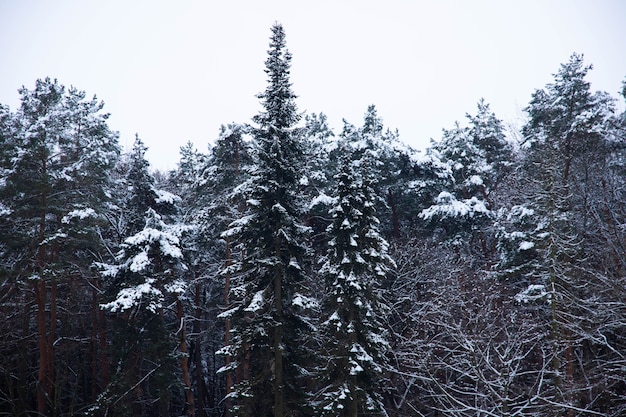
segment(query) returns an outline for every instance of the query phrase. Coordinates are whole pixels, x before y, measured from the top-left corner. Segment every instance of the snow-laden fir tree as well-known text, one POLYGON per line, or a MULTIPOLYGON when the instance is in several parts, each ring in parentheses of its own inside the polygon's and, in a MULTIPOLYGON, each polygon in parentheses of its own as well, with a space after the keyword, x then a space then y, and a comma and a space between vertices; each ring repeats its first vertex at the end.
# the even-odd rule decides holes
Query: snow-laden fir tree
POLYGON ((328 176, 331 169, 330 154, 336 147, 335 135, 328 124, 327 116, 323 113, 314 113, 305 115, 305 125, 303 131, 305 155, 306 172, 302 180, 303 184, 313 189, 317 195, 322 195, 329 192, 327 188, 332 181, 332 175, 328 176))
POLYGON ((376 201, 372 178, 367 172, 368 168, 365 163, 368 159, 352 161, 346 148, 341 170, 337 177, 337 202, 330 212, 333 220, 327 231, 329 239, 328 252, 320 272, 325 278, 325 286, 327 297, 324 302, 324 314, 320 328, 322 344, 322 364, 318 377, 323 389, 318 393, 316 408, 320 416, 386 415, 381 396, 386 385, 385 376, 389 368, 388 355, 389 347, 384 320, 387 310, 381 294, 383 283, 394 263, 388 253, 388 244, 381 235, 375 209, 376 201))
MULTIPOLYGON (((480 99, 476 116, 466 115, 470 122, 469 126, 461 126, 458 122, 451 130, 444 130, 442 140, 432 145, 430 155, 438 160, 439 170, 437 180, 427 185, 432 188, 429 193, 434 197, 431 205, 423 209, 419 217, 425 221, 431 229, 444 231, 444 238, 458 245, 469 240, 480 243, 480 248, 483 255, 488 255, 489 250, 485 234, 493 216, 494 203, 492 194, 512 163, 511 147, 505 137, 502 123, 490 110, 488 104, 480 99)), ((433 159, 424 159, 421 163, 426 173, 433 159)))
POLYGON ((330 156, 336 152, 337 141, 333 132, 328 125, 327 117, 323 113, 317 114, 313 113, 305 116, 305 124, 302 135, 305 152, 305 170, 301 183, 303 187, 303 194, 309 201, 307 205, 306 223, 311 229, 313 238, 311 242, 312 249, 317 253, 323 254, 325 243, 324 232, 328 224, 326 217, 333 200, 330 196, 334 187, 334 181, 333 177, 337 171, 337 158, 330 156))
POLYGON ((399 141, 397 132, 384 127, 382 118, 379 117, 375 105, 369 105, 365 114, 362 127, 357 127, 344 120, 344 127, 339 139, 340 146, 334 148, 330 155, 331 163, 336 165, 332 168, 338 169, 343 145, 354 151, 353 157, 357 159, 366 157, 370 159, 370 170, 377 180, 376 191, 382 198, 377 202, 377 206, 383 232, 396 238, 400 236, 400 218, 399 207, 404 204, 400 197, 402 193, 402 179, 407 175, 411 165, 411 157, 413 150, 399 141))
POLYGON ((112 347, 117 372, 99 401, 99 407, 115 415, 166 414, 169 400, 170 378, 176 368, 173 355, 175 340, 172 333, 180 330, 177 319, 167 316, 169 304, 177 303, 185 291, 187 284, 184 279, 187 268, 182 253, 181 237, 187 228, 183 225, 172 223, 179 197, 155 187, 155 181, 149 170, 149 164, 145 158, 146 148, 137 136, 131 155, 126 182, 128 194, 121 211, 127 218, 126 234, 113 263, 98 263, 104 277, 107 302, 101 307, 113 314, 115 332, 112 347), (132 390, 132 395, 128 392, 133 387, 142 387, 132 390))
POLYGON ((233 273, 231 301, 235 306, 221 316, 232 320, 231 342, 222 351, 233 360, 226 371, 236 369, 238 376, 229 398, 233 405, 232 414, 240 416, 296 416, 305 413, 304 364, 303 348, 312 329, 303 313, 311 302, 307 296, 305 264, 307 228, 300 223, 302 212, 299 194, 303 152, 295 127, 299 119, 289 78, 291 55, 286 48, 284 29, 277 23, 273 28, 265 71, 268 76, 268 86, 259 96, 264 110, 252 119, 258 126, 253 133, 256 145, 256 167, 246 186, 248 211, 246 216, 234 221, 224 236, 235 238, 243 255, 226 273, 233 273))

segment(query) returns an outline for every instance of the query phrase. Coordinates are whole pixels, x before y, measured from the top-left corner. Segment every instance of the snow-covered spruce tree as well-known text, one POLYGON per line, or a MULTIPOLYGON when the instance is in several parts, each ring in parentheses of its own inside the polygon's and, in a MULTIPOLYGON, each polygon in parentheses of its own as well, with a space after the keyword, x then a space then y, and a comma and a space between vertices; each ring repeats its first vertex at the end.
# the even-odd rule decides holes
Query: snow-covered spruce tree
POLYGON ((328 124, 327 117, 324 113, 317 114, 314 113, 305 115, 305 125, 302 133, 304 149, 306 170, 302 180, 303 184, 312 189, 313 194, 322 196, 330 192, 328 187, 332 182, 332 169, 330 161, 330 154, 336 147, 335 135, 328 124))
POLYGON ((337 177, 337 204, 331 209, 332 223, 328 229, 329 249, 320 272, 325 278, 326 298, 324 302, 324 314, 321 321, 322 363, 318 377, 322 387, 317 400, 316 408, 318 415, 329 416, 386 415, 381 396, 385 386, 385 375, 390 367, 387 357, 389 347, 383 317, 387 315, 386 307, 381 296, 382 281, 388 277, 389 268, 395 264, 388 254, 388 244, 379 232, 379 222, 375 210, 376 197, 372 184, 372 178, 362 160, 355 164, 350 157, 350 152, 346 148, 341 170, 337 177))
POLYGON ((117 371, 99 401, 98 406, 113 415, 142 415, 146 413, 166 415, 170 397, 171 379, 176 372, 173 354, 175 343, 173 333, 179 330, 179 319, 168 315, 167 305, 177 303, 185 291, 187 285, 184 279, 187 268, 184 263, 180 240, 187 227, 181 225, 168 223, 176 209, 175 204, 180 200, 177 196, 156 188, 145 157, 145 146, 137 136, 130 158, 128 174, 126 178, 129 194, 122 210, 128 220, 125 238, 113 263, 98 263, 105 281, 106 301, 101 307, 113 314, 115 332, 111 347, 117 371))
POLYGON ((512 149, 505 137, 502 124, 489 109, 489 105, 482 100, 478 104, 477 116, 466 115, 470 122, 469 126, 461 126, 458 122, 451 130, 444 130, 442 140, 433 144, 429 152, 430 157, 420 160, 420 170, 428 174, 434 168, 439 170, 431 181, 422 181, 414 185, 425 188, 413 190, 434 197, 431 204, 420 212, 419 217, 424 220, 429 231, 436 237, 456 246, 458 252, 484 262, 491 263, 496 254, 496 241, 493 236, 493 221, 498 202, 497 185, 505 178, 512 165, 512 149))
POLYGON ((268 76, 268 87, 259 97, 265 110, 252 119, 259 125, 253 133, 256 144, 256 168, 247 184, 248 198, 248 214, 234 221, 224 236, 236 238, 243 256, 231 267, 226 269, 225 273, 233 273, 231 292, 234 307, 222 315, 232 321, 231 343, 222 350, 234 361, 225 371, 235 369, 241 375, 228 398, 233 402, 232 413, 239 416, 297 416, 305 413, 304 362, 303 349, 312 327, 302 312, 310 302, 306 296, 305 245, 308 229, 298 222, 302 211, 298 195, 302 166, 302 147, 294 128, 299 119, 289 78, 291 55, 286 48, 284 29, 279 23, 273 27, 265 72, 268 76))
MULTIPOLYGON (((183 199, 193 200, 193 189, 201 174, 202 170, 206 164, 207 155, 196 150, 192 142, 188 141, 184 146, 180 147, 179 154, 180 155, 177 169, 171 172, 168 176, 168 185, 177 190, 183 199)), ((191 206, 191 201, 187 201, 182 205, 187 206, 191 206)))
POLYGON ((440 191, 431 205, 420 213, 420 217, 436 231, 443 230, 443 238, 459 245, 463 242, 463 238, 470 236, 486 221, 490 214, 484 192, 483 172, 488 168, 483 153, 473 142, 467 128, 463 128, 457 123, 454 129, 445 130, 441 142, 434 144, 435 149, 441 160, 445 162, 452 175, 448 177, 440 176, 445 181, 440 184, 440 191))
MULTIPOLYGON (((1 223, 4 254, 10 258, 10 276, 17 292, 6 292, 20 296, 15 305, 26 302, 34 306, 36 343, 23 345, 25 349, 37 352, 35 386, 23 397, 14 399, 25 413, 35 413, 30 407, 35 404, 40 415, 64 413, 76 404, 77 390, 81 376, 65 374, 64 369, 78 369, 86 366, 80 361, 82 344, 64 342, 77 336, 66 332, 79 329, 87 337, 93 324, 89 320, 91 303, 84 303, 85 294, 97 297, 92 288, 95 280, 89 268, 102 248, 98 235, 103 209, 109 199, 109 171, 119 155, 117 136, 107 125, 108 114, 102 113, 103 103, 94 98, 86 99, 85 93, 73 88, 67 89, 56 80, 37 80, 34 89, 20 88, 21 106, 11 117, 4 113, 3 143, 9 147, 1 159, 3 164, 0 181, 1 223)), ((26 324, 31 318, 29 313, 22 318, 26 324)), ((12 387, 6 387, 1 392, 11 392, 12 387)), ((94 375, 82 375, 87 380, 94 375)), ((22 361, 23 370, 29 366, 22 361)))
POLYGON ((485 194, 491 194, 497 187, 504 176, 511 170, 513 163, 513 149, 512 145, 506 137, 505 130, 501 120, 497 118, 487 102, 482 97, 477 104, 477 110, 476 115, 465 114, 470 123, 469 128, 469 134, 477 148, 481 150, 486 162, 484 169, 482 171, 484 190, 485 194))
POLYGON ((149 163, 145 157, 147 148, 137 134, 130 154, 129 169, 126 178, 126 183, 129 188, 124 212, 127 226, 126 235, 131 235, 142 229, 145 224, 146 214, 148 209, 152 209, 161 215, 174 215, 177 209, 175 203, 180 202, 180 197, 158 188, 155 185, 155 180, 149 169, 149 163))
MULTIPOLYGON (((377 178, 376 191, 382 197, 377 203, 378 212, 381 220, 381 230, 386 234, 398 239, 401 231, 401 214, 399 210, 405 203, 402 199, 402 184, 411 169, 411 156, 414 151, 399 141, 397 131, 392 131, 384 127, 383 120, 379 117, 375 105, 369 105, 364 116, 363 125, 358 128, 344 120, 344 128, 338 141, 354 151, 354 158, 370 157, 370 169, 373 175, 377 178)), ((341 148, 336 147, 330 155, 331 161, 337 165, 341 157, 337 155, 341 148)))
MULTIPOLYGON (((244 204, 243 198, 238 188, 248 178, 252 163, 251 156, 251 144, 248 137, 250 128, 243 124, 232 123, 221 127, 219 136, 209 154, 194 185, 194 203, 191 208, 193 221, 197 226, 198 244, 204 245, 200 256, 207 258, 203 260, 206 265, 224 261, 230 251, 230 239, 222 239, 220 235, 226 230, 231 222, 241 216, 244 204)), ((215 268, 204 268, 203 273, 215 275, 215 268)))

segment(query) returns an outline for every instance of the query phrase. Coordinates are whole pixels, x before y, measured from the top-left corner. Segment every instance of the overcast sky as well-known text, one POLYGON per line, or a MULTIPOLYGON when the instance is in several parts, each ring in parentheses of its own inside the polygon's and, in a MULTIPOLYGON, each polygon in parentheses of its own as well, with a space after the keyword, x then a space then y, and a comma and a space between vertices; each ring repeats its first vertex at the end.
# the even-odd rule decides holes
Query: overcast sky
POLYGON ((260 109, 256 94, 266 89, 264 66, 272 23, 283 23, 292 60, 292 82, 299 110, 326 114, 337 134, 344 118, 359 126, 368 104, 375 104, 387 127, 399 130, 401 140, 418 149, 427 147, 431 138, 440 139, 442 128, 451 128, 456 120, 463 122, 466 113, 474 113, 477 101, 483 96, 504 123, 517 123, 534 89, 543 88, 573 52, 582 53, 594 67, 589 76, 593 89, 607 91, 616 98, 626 75, 626 0, 421 1, 379 0, 249 1, 65 0, 45 1, 23 0, 0 0, 0 101, 15 110, 19 103, 18 87, 34 88, 36 78, 52 77, 67 86, 72 85, 104 101, 111 128, 120 132, 120 144, 129 147, 137 132, 149 148, 147 156, 156 169, 175 169, 181 146, 191 140, 201 152, 217 137, 221 123, 248 122, 260 109))

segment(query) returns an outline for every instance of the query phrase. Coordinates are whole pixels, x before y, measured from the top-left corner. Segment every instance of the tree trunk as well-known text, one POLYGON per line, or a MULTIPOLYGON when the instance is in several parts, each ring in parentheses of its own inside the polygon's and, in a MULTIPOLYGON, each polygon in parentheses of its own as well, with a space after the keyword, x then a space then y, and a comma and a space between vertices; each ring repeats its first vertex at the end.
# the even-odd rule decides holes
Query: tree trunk
POLYGON ((34 288, 35 300, 37 307, 37 312, 36 316, 38 337, 39 361, 37 399, 37 410, 40 415, 46 415, 46 401, 48 394, 48 379, 47 377, 48 365, 46 319, 46 286, 43 277, 40 277, 34 288))
MULTIPOLYGON (((37 307, 37 326, 38 338, 39 360, 37 402, 37 408, 40 415, 46 415, 46 403, 50 400, 51 388, 51 382, 49 373, 50 367, 49 361, 52 355, 47 349, 52 349, 52 345, 48 343, 46 314, 47 294, 46 284, 44 270, 46 269, 45 248, 44 244, 46 228, 47 202, 47 194, 44 187, 41 193, 39 220, 39 234, 37 242, 36 272, 40 275, 35 285, 35 299, 37 307)), ((46 159, 42 159, 41 173, 44 178, 47 174, 47 166, 46 159)))
POLYGON ((186 340, 186 336, 182 302, 178 297, 176 301, 177 307, 177 314, 180 325, 179 334, 179 348, 181 355, 181 363, 182 381, 184 386, 187 410, 187 415, 192 417, 195 416, 195 411, 194 396, 191 387, 191 381, 188 363, 188 352, 186 340))
POLYGON ((95 404, 98 394, 98 388, 97 390, 99 376, 98 361, 98 350, 99 320, 99 304, 97 291, 94 289, 92 292, 92 304, 93 314, 92 319, 93 321, 91 333, 91 393, 91 402, 95 404))
POLYGON ((100 354, 101 358, 100 362, 101 370, 102 386, 106 387, 109 383, 108 356, 107 351, 106 324, 106 318, 105 313, 101 308, 99 311, 99 330, 100 334, 99 338, 100 346, 100 354))
MULTIPOLYGON (((282 306, 282 270, 279 265, 276 269, 274 279, 274 296, 277 324, 274 330, 274 340, 273 344, 274 354, 274 365, 275 369, 274 390, 275 397, 274 402, 274 417, 285 417, 284 388, 284 377, 282 343, 283 345, 283 326, 284 322, 282 306)), ((280 260, 280 241, 277 240, 275 249, 276 255, 280 260)))
POLYGON ((195 306, 195 318, 193 326, 193 332, 195 336, 195 345, 194 349, 195 361, 195 376, 197 387, 197 411, 199 417, 206 417, 205 408, 207 401, 206 390, 204 376, 202 356, 203 352, 202 347, 202 326, 201 328, 202 318, 201 298, 202 288, 199 281, 196 281, 194 302, 195 306))
MULTIPOLYGON (((227 371, 225 377, 225 391, 227 398, 225 401, 225 416, 228 417, 230 413, 231 402, 228 396, 231 393, 233 384, 233 376, 231 371, 227 371)), ((229 308, 229 302, 230 282, 231 278, 230 273, 225 273, 224 298, 224 302, 225 308, 229 308)), ((232 265, 232 258, 230 238, 226 236, 226 266, 227 268, 232 265)), ((225 323, 224 345, 227 346, 230 344, 230 339, 231 323, 229 318, 225 318, 225 323)), ((231 363, 231 359, 230 355, 225 355, 225 364, 227 368, 231 363)), ((238 165, 236 163, 236 170, 238 165)))
POLYGON ((55 367, 54 344, 56 338, 57 322, 57 283, 54 277, 52 279, 50 296, 50 329, 48 337, 48 342, 47 353, 48 357, 47 362, 48 368, 47 372, 48 386, 48 392, 49 400, 52 401, 53 411, 53 415, 57 416, 58 406, 58 399, 55 393, 55 367))

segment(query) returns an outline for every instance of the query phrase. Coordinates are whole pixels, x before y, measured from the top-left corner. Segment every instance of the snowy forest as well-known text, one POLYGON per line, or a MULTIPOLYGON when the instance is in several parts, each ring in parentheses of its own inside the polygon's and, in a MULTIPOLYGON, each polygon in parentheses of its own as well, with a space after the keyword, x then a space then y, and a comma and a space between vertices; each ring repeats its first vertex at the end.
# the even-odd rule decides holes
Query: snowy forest
POLYGON ((0 416, 270 416, 573 417, 626 416, 626 116, 610 93, 593 91, 586 77, 592 67, 576 52, 554 72, 552 82, 533 92, 520 129, 507 128, 484 100, 420 152, 403 143, 396 130, 385 126, 374 105, 364 109, 363 121, 345 121, 340 132, 332 131, 324 114, 300 112, 290 79, 291 57, 282 25, 273 25, 265 65, 267 84, 258 95, 262 109, 247 122, 224 124, 205 152, 189 144, 181 148, 177 168, 167 173, 152 170, 145 156, 147 148, 137 135, 131 150, 122 153, 118 134, 109 128, 103 102, 47 77, 19 90, 21 104, 15 111, 0 103, 0 416))

